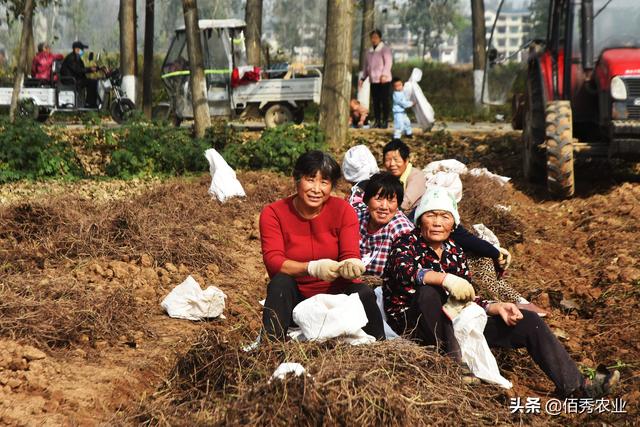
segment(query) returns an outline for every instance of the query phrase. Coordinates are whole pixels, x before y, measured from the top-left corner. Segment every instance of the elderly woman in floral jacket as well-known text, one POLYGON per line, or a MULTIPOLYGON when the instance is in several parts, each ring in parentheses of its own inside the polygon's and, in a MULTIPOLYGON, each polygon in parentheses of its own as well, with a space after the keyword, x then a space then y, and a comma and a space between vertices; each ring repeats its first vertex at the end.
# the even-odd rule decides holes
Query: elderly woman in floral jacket
POLYGON ((383 277, 384 304, 388 323, 399 334, 403 334, 424 345, 437 345, 441 351, 459 360, 459 349, 454 337, 452 323, 443 308, 449 298, 461 302, 474 301, 484 307, 489 317, 484 331, 484 335, 490 347, 514 348, 526 348, 534 361, 555 384, 557 394, 562 396, 583 395, 594 397, 607 393, 619 379, 619 371, 602 372, 593 379, 585 379, 565 349, 540 317, 531 311, 521 311, 512 303, 486 301, 476 297, 463 250, 450 238, 452 231, 460 222, 456 201, 444 188, 434 188, 424 195, 415 213, 416 228, 412 233, 403 235, 393 243, 383 277))

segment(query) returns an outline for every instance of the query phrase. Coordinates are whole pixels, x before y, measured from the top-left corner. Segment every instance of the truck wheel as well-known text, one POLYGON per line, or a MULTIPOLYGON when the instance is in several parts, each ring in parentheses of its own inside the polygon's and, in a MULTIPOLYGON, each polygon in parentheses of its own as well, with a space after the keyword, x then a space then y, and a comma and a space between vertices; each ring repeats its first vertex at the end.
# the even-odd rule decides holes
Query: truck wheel
POLYGON ((39 107, 31 97, 27 99, 23 99, 18 101, 16 113, 17 117, 24 119, 37 120, 39 115, 39 107))
POLYGON ((120 98, 112 102, 110 109, 111 116, 116 123, 120 124, 126 121, 130 117, 132 112, 135 108, 135 104, 130 99, 126 98, 120 98))
POLYGON ((301 107, 294 111, 294 119, 293 121, 297 124, 302 124, 304 120, 305 115, 304 112, 304 108, 301 107))
POLYGON ((541 148, 545 138, 543 97, 539 79, 530 75, 527 81, 524 118, 522 138, 523 140, 523 170, 525 178, 530 182, 535 183, 542 183, 544 178, 545 164, 544 152, 541 148))
POLYGON ((274 104, 269 107, 265 112, 264 116, 264 120, 267 128, 271 128, 288 123, 292 123, 294 119, 294 115, 290 107, 286 105, 282 104, 274 104))
POLYGON ((575 190, 574 173, 573 143, 572 126, 572 113, 570 101, 554 101, 547 104, 546 115, 546 141, 547 163, 547 186, 551 195, 556 197, 563 198, 569 197, 573 195, 575 190))

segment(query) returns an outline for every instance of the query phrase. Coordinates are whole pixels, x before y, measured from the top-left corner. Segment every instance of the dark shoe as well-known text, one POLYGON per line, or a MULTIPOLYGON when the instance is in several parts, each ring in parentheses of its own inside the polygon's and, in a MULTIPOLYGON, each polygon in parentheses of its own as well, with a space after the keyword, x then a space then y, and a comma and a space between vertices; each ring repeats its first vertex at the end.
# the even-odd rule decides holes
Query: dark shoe
POLYGON ((604 365, 599 365, 593 378, 591 379, 586 378, 584 383, 580 391, 585 397, 594 398, 600 398, 609 394, 615 389, 620 380, 620 374, 618 370, 609 371, 604 365))
POLYGON ((548 313, 547 312, 547 311, 543 309, 532 303, 523 304, 519 303, 515 305, 519 308, 518 309, 531 311, 538 314, 541 317, 546 317, 548 313))
POLYGON ((404 136, 407 138, 408 139, 413 139, 413 134, 409 134, 404 136))
POLYGON ((388 123, 387 121, 383 121, 383 123, 382 121, 379 127, 382 129, 387 129, 388 127, 388 123))

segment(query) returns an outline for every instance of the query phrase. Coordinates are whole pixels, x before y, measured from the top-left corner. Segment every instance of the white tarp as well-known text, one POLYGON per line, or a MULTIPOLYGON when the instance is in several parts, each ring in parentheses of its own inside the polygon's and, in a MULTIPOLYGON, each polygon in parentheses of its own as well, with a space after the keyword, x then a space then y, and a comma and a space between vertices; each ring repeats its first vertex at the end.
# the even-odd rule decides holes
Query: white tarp
POLYGON ((422 77, 422 72, 420 69, 414 68, 409 79, 404 86, 404 91, 407 98, 415 103, 413 110, 419 127, 425 130, 430 129, 435 121, 435 114, 433 108, 423 93, 418 83, 419 83, 422 77))
POLYGON ((460 347, 463 362, 467 364, 472 373, 477 377, 487 382, 495 384, 507 389, 512 388, 512 383, 501 375, 496 361, 488 345, 483 333, 485 327, 487 322, 487 315, 484 309, 475 303, 467 305, 453 320, 454 333, 460 347))
POLYGON ((177 286, 162 300, 161 305, 171 318, 175 318, 189 320, 199 320, 218 317, 225 318, 222 314, 225 307, 225 301, 226 295, 218 288, 214 286, 209 286, 204 292, 198 283, 192 276, 188 276, 186 280, 177 286))
POLYGON ((210 172, 212 179, 208 193, 217 198, 220 202, 224 202, 228 199, 235 196, 242 197, 246 196, 245 192, 241 184, 237 178, 235 171, 231 168, 220 154, 214 149, 207 149, 204 154, 208 161, 210 166, 210 172))

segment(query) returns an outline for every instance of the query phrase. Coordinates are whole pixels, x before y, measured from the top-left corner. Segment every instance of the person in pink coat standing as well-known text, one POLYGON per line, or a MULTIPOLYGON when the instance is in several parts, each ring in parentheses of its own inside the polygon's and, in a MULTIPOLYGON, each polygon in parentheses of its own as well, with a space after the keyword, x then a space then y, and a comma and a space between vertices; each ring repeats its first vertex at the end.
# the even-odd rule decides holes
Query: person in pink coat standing
POLYGON ((391 104, 391 79, 392 57, 392 51, 382 40, 381 30, 375 29, 370 33, 371 47, 367 53, 359 85, 359 87, 368 76, 371 84, 371 92, 373 107, 373 113, 375 122, 374 126, 380 128, 387 128, 391 104))

